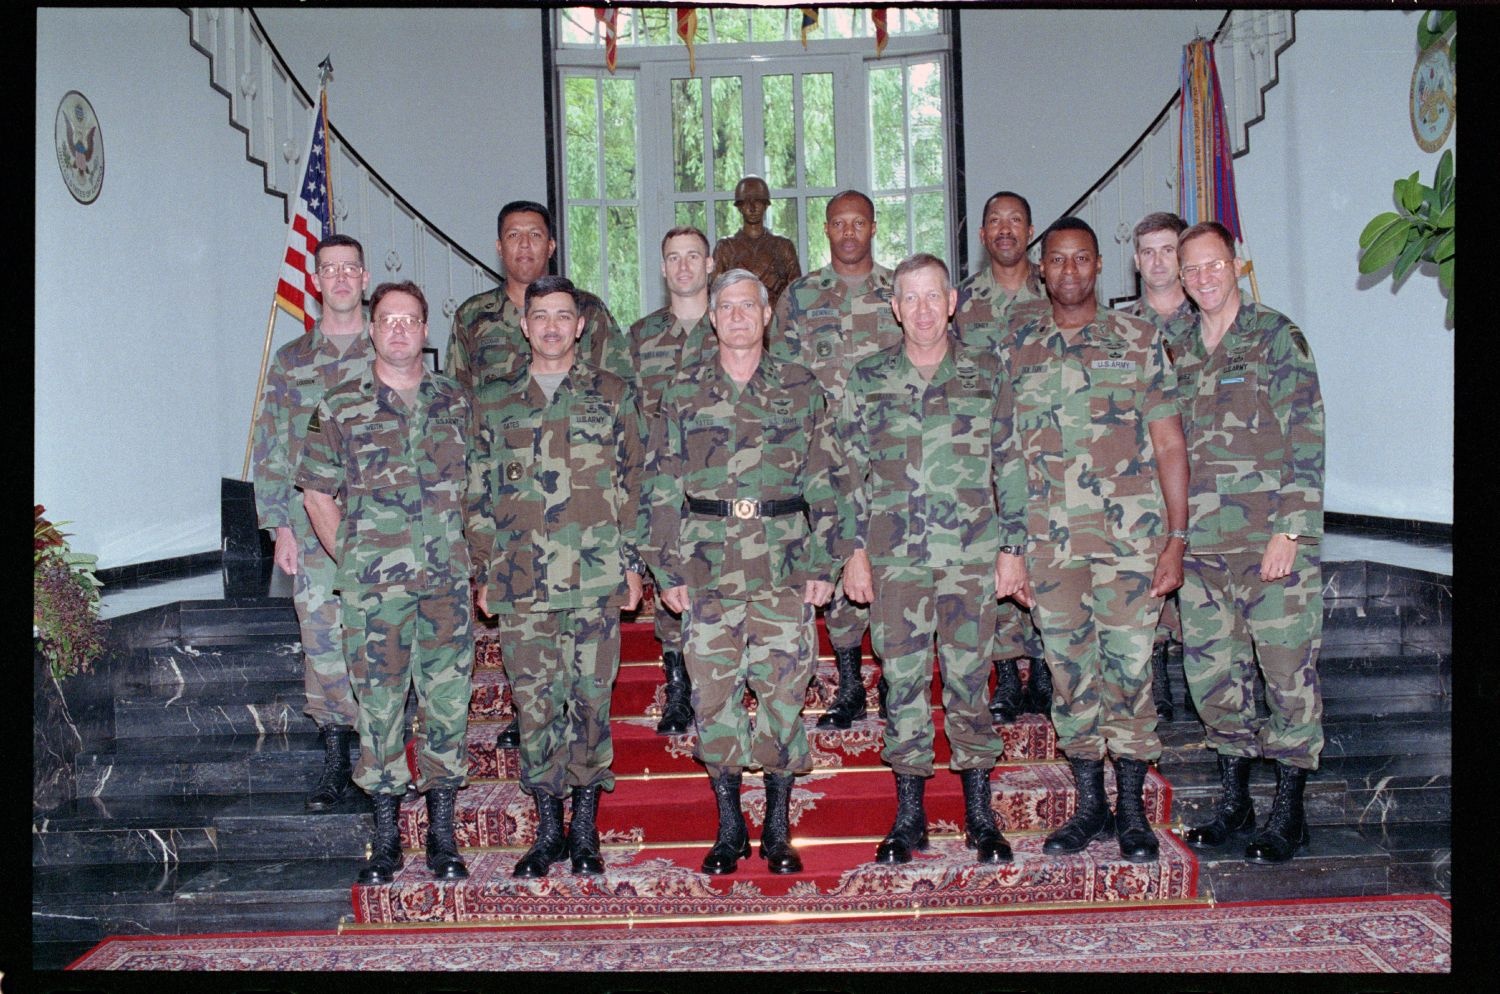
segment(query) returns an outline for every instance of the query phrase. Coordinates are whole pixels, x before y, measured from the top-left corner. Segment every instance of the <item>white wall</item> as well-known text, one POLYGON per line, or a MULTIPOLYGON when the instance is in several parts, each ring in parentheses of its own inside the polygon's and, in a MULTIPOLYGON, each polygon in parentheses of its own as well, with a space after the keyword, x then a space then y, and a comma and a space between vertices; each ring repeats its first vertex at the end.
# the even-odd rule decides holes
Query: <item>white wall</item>
POLYGON ((1416 56, 1416 13, 1386 11, 1338 12, 1303 10, 1296 15, 1296 41, 1281 57, 1281 82, 1268 92, 1265 120, 1251 128, 1249 153, 1234 163, 1245 241, 1253 256, 1263 302, 1288 314, 1304 329, 1317 359, 1327 422, 1326 508, 1330 511, 1451 523, 1453 519, 1454 332, 1444 327, 1446 302, 1433 273, 1417 271, 1395 288, 1387 272, 1381 280, 1358 275, 1358 235, 1374 215, 1393 209, 1392 182, 1417 170, 1429 184, 1441 153, 1424 153, 1414 140, 1408 118, 1409 85, 1416 56))
POLYGON ((547 202, 541 11, 534 9, 402 9, 255 7, 266 33, 309 94, 317 92, 318 62, 331 53, 335 76, 329 86, 329 120, 373 168, 442 231, 486 265, 497 269, 495 218, 502 203, 519 198, 547 202))
POLYGON ((35 307, 35 500, 46 505, 52 519, 71 520, 74 548, 98 554, 103 567, 218 549, 220 532, 219 479, 239 475, 278 253, 286 235, 279 204, 261 192, 261 171, 244 160, 244 136, 228 126, 226 99, 208 88, 208 63, 187 42, 187 18, 180 10, 41 10, 37 12, 35 307), (77 204, 62 183, 51 144, 56 108, 70 88, 88 96, 99 119, 106 164, 102 192, 92 205, 77 204))
POLYGON ((1067 209, 1105 173, 1153 121, 1178 88, 1183 46, 1198 35, 1210 36, 1223 18, 1224 9, 1178 10, 1032 10, 1004 9, 960 10, 967 214, 965 236, 970 272, 983 257, 977 230, 985 199, 1000 189, 1013 190, 1028 198, 1038 233, 1067 209))

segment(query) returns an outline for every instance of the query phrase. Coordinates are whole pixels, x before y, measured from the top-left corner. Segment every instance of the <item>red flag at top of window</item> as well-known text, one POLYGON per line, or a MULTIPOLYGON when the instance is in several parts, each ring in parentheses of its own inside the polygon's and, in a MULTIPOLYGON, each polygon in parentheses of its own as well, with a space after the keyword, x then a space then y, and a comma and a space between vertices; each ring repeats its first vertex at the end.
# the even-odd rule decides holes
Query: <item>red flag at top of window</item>
POLYGON ((693 47, 694 38, 697 32, 697 16, 696 9, 691 7, 677 7, 675 11, 677 36, 682 39, 687 48, 689 59, 690 75, 695 73, 695 64, 693 47))
POLYGON ((869 10, 875 33, 875 47, 877 58, 881 55, 888 42, 888 9, 883 7, 876 7, 869 10))
POLYGON ((594 7, 596 18, 604 27, 606 65, 608 70, 612 75, 615 71, 617 62, 617 30, 618 8, 594 7))

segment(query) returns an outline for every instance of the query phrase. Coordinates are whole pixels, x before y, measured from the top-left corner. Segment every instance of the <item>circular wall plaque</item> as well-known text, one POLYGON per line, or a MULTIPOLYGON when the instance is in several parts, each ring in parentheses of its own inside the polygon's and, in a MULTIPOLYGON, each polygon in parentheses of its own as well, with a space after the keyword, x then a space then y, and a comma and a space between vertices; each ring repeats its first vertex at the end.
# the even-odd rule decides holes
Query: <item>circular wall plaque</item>
POLYGON ((1444 144, 1453 126, 1456 114, 1456 84, 1446 44, 1435 44, 1422 52, 1415 65, 1410 88, 1410 118, 1415 140, 1424 151, 1435 152, 1444 144))
POLYGON ((99 196, 104 176, 105 160, 102 135, 95 113, 87 98, 77 91, 69 91, 59 104, 55 124, 55 144, 59 166, 64 182, 72 196, 82 204, 92 203, 99 196))

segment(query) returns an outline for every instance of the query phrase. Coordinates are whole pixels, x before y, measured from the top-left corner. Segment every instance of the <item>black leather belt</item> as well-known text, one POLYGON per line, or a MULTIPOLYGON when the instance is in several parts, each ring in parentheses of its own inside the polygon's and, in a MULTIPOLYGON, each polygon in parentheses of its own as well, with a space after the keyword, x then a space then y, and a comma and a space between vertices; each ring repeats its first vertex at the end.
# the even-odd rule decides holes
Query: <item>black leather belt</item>
POLYGON ((692 513, 746 519, 761 517, 776 517, 805 511, 809 508, 803 497, 783 500, 762 501, 753 499, 715 500, 686 497, 686 506, 692 513))

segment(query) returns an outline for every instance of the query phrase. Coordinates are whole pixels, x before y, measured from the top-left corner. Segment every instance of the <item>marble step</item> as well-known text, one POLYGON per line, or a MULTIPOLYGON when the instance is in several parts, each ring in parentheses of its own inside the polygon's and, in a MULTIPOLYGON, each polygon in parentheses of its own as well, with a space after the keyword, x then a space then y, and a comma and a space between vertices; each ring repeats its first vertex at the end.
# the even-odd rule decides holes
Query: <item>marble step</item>
POLYGON ((329 930, 350 912, 350 887, 363 863, 362 859, 284 859, 234 862, 196 861, 160 865, 140 864, 36 866, 32 873, 32 941, 66 943, 90 940, 97 942, 110 935, 175 934, 257 931, 329 930))
POLYGON ((184 600, 138 611, 109 621, 109 637, 112 645, 121 648, 139 648, 178 645, 233 645, 295 640, 300 636, 291 597, 244 596, 212 600, 184 600))
POLYGON ((309 790, 321 769, 323 750, 315 731, 294 731, 285 733, 152 737, 116 740, 110 747, 78 754, 74 763, 78 796, 108 798, 155 796, 184 797, 203 795, 300 793, 309 790))
MULTIPOLYGON (((1322 759, 1327 761, 1337 757, 1447 756, 1451 753, 1452 717, 1448 709, 1417 713, 1369 713, 1350 715, 1324 715, 1325 744, 1322 759)), ((1163 743, 1162 765, 1176 768, 1176 764, 1216 764, 1215 754, 1204 746, 1203 726, 1197 720, 1183 717, 1179 710, 1177 719, 1157 728, 1163 743)))
POLYGON ((1391 880, 1393 893, 1412 893, 1435 892, 1449 898, 1452 892, 1452 844, 1450 823, 1425 822, 1417 824, 1397 824, 1365 825, 1358 828, 1361 834, 1391 854, 1392 859, 1391 880))
POLYGON ((316 733, 316 725, 302 713, 307 701, 302 682, 290 683, 281 681, 272 683, 217 684, 194 695, 165 697, 170 688, 156 688, 145 698, 121 697, 115 701, 115 735, 117 740, 214 735, 253 734, 277 735, 292 732, 316 733))
MULTIPOLYGON (((1451 772, 1448 757, 1428 755, 1408 757, 1323 757, 1319 769, 1309 776, 1304 798, 1309 823, 1367 826, 1447 823, 1451 817, 1451 772)), ((1194 825, 1211 820, 1220 789, 1216 763, 1160 767, 1161 772, 1173 785, 1173 821, 1194 825)), ((1274 767, 1269 761, 1252 765, 1251 794, 1258 813, 1263 817, 1269 810, 1275 791, 1274 767)))
POLYGON ((1310 844, 1286 863, 1272 866, 1250 863, 1243 859, 1244 840, 1236 839, 1218 853, 1197 852, 1199 875, 1199 895, 1221 902, 1230 902, 1380 895, 1391 893, 1391 871, 1395 864, 1392 855, 1351 826, 1313 826, 1310 844))
POLYGON ((144 666, 121 676, 117 686, 121 692, 159 691, 169 697, 178 694, 186 697, 203 694, 218 686, 284 682, 301 686, 303 681, 303 664, 300 642, 295 638, 244 645, 202 647, 181 645, 153 647, 146 653, 144 666))

